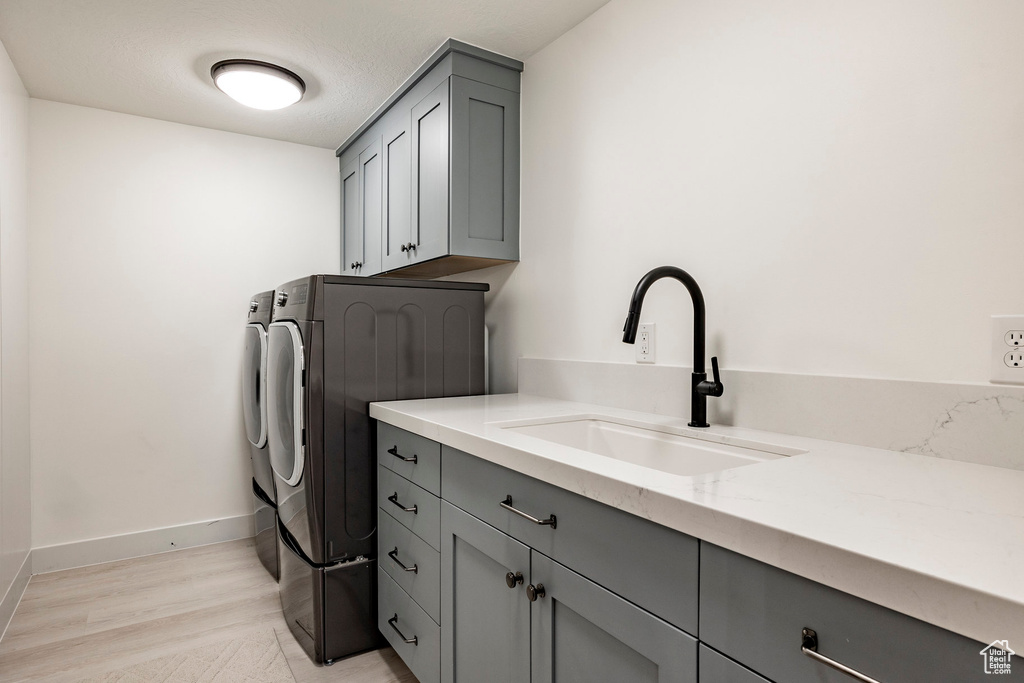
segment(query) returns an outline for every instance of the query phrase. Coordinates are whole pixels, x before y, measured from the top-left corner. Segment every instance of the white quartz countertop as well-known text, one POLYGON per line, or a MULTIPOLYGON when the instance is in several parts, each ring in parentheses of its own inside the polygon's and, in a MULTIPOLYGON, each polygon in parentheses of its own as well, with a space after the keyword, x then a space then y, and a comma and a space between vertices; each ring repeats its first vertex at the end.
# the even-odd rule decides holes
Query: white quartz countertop
POLYGON ((684 419, 519 394, 371 403, 370 416, 541 480, 982 642, 1006 639, 1024 648, 1024 472, 734 427, 688 428, 684 419), (806 451, 802 454, 710 474, 680 477, 503 429, 498 423, 583 415, 649 423, 723 443, 750 440, 806 451))

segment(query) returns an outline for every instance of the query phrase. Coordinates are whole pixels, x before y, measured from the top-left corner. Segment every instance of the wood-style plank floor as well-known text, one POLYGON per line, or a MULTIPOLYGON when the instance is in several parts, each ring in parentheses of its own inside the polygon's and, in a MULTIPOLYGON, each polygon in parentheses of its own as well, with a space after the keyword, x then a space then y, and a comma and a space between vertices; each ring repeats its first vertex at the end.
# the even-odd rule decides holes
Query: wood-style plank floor
POLYGON ((252 538, 41 575, 34 575, 4 637, 0 641, 0 681, 74 681, 217 641, 230 639, 257 628, 274 629, 297 682, 413 683, 417 681, 391 648, 350 657, 329 667, 318 667, 311 662, 291 634, 282 616, 277 585, 258 562, 252 538))

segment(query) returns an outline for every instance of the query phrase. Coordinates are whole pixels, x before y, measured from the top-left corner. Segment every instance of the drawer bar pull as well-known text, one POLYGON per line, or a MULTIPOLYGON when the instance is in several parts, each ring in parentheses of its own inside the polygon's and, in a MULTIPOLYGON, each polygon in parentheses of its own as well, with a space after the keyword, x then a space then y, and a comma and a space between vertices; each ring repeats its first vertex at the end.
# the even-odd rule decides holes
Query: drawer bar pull
POLYGON ((412 644, 418 646, 418 637, 414 636, 410 638, 405 637, 403 633, 397 627, 398 616, 396 612, 393 617, 387 621, 388 623, 404 642, 408 644, 412 644))
POLYGON ((411 462, 415 465, 418 461, 418 457, 415 453, 411 457, 403 456, 398 453, 398 446, 396 445, 386 451, 388 453, 398 458, 403 461, 407 462, 411 462))
POLYGON ((392 551, 388 552, 388 555, 403 571, 408 572, 418 573, 418 565, 415 564, 410 567, 405 565, 399 560, 398 555, 398 550, 397 545, 392 551))
POLYGON ((556 518, 554 514, 551 514, 548 519, 542 520, 537 518, 517 509, 512 506, 513 502, 511 495, 508 493, 504 501, 500 502, 499 506, 538 525, 546 525, 554 529, 556 528, 556 518))
POLYGON ((841 663, 823 655, 818 652, 818 644, 817 633, 812 629, 804 627, 802 631, 802 640, 801 651, 809 657, 827 666, 843 673, 863 683, 880 683, 880 682, 841 663))
POLYGON ((401 504, 398 500, 398 493, 396 492, 390 496, 386 499, 398 507, 402 510, 406 512, 412 512, 413 514, 417 514, 418 506, 414 505, 410 507, 407 507, 401 504))

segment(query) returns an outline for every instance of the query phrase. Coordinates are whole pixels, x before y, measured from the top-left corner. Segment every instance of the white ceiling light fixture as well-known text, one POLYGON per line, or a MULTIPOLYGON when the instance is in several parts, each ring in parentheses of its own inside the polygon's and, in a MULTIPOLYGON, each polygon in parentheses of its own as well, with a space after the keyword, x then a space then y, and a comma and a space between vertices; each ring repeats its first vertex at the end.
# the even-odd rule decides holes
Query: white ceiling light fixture
POLYGON ((305 91, 305 84, 299 76, 283 67, 260 61, 241 59, 219 61, 211 69, 211 75, 217 88, 239 103, 249 107, 264 110, 277 110, 294 104, 301 99, 305 91))

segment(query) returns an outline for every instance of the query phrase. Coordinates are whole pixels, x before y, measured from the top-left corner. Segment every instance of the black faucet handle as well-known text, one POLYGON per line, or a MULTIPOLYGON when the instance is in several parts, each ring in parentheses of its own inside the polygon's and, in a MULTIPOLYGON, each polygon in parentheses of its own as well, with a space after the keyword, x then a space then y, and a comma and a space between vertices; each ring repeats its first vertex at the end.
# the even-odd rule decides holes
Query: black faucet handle
POLYGON ((712 357, 711 361, 712 367, 713 381, 703 381, 698 385, 696 390, 700 393, 708 396, 719 397, 723 395, 724 391, 724 386, 720 379, 719 367, 717 357, 712 357))

